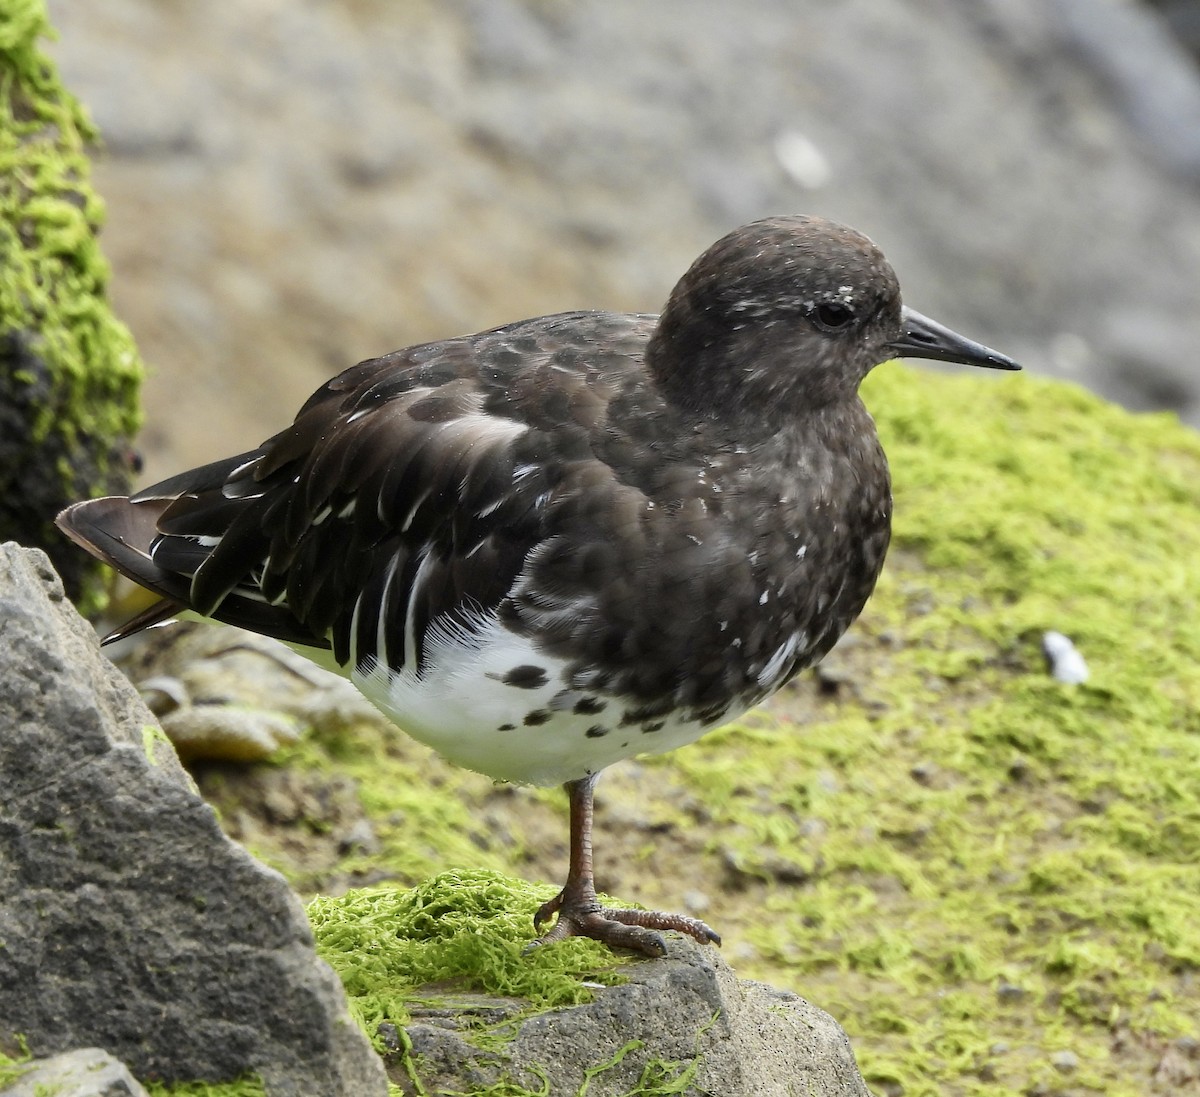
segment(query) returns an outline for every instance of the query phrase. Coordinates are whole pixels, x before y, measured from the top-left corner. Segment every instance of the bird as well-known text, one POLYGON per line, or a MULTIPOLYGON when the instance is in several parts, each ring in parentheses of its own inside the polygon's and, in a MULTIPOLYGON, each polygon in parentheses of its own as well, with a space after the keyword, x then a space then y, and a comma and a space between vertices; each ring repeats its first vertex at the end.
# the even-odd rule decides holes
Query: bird
POLYGON ((665 956, 664 930, 719 945, 719 934, 691 915, 601 906, 595 889, 592 846, 595 783, 602 770, 633 755, 677 749, 754 707, 828 652, 863 609, 881 572, 890 537, 892 499, 889 466, 858 386, 874 366, 899 356, 1006 370, 1019 364, 903 305, 896 274, 875 243, 852 228, 816 216, 787 214, 741 226, 708 247, 677 283, 660 315, 578 310, 528 319, 467 336, 413 346, 353 365, 317 389, 286 428, 251 450, 180 473, 135 493, 75 503, 57 517, 59 528, 82 547, 159 596, 160 602, 108 638, 119 638, 184 610, 279 639, 337 669, 402 730, 451 761, 501 782, 565 786, 570 806, 569 866, 564 887, 536 913, 531 948, 578 935, 650 956, 665 956))

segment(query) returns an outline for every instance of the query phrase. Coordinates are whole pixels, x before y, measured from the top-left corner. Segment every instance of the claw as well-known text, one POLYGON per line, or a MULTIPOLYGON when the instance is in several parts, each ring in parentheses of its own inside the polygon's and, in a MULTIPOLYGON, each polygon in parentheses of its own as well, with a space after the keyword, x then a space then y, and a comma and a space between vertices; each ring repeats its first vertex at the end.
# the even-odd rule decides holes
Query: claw
POLYGON ((528 945, 524 951, 573 936, 583 936, 598 940, 612 947, 629 949, 653 957, 665 956, 668 949, 658 930, 672 930, 688 935, 699 942, 720 945, 721 937, 702 921, 685 915, 633 909, 606 909, 598 903, 594 886, 591 853, 592 797, 595 775, 567 784, 571 809, 571 858, 567 882, 560 892, 541 906, 534 915, 535 931, 557 913, 555 926, 528 945))

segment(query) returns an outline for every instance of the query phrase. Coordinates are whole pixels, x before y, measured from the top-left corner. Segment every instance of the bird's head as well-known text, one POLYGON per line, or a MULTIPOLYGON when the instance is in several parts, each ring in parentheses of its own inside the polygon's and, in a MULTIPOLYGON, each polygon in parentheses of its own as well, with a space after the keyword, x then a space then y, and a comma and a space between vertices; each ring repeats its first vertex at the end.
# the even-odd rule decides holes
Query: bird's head
POLYGON ((896 274, 878 247, 857 231, 821 218, 799 215, 762 220, 738 229, 719 240, 697 260, 674 288, 647 350, 650 368, 671 400, 698 413, 718 408, 727 416, 732 408, 767 422, 793 417, 807 410, 854 398, 861 381, 876 364, 897 356, 923 357, 1003 369, 1019 369, 1015 362, 903 306, 896 274))

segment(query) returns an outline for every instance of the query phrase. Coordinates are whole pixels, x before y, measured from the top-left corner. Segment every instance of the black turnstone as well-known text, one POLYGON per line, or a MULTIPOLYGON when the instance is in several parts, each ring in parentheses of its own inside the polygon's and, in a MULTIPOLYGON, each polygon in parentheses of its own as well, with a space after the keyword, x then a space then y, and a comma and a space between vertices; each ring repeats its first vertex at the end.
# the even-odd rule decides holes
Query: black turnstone
POLYGON ((600 770, 631 755, 679 748, 757 704, 828 651, 860 612, 875 584, 888 546, 892 505, 887 461, 857 388, 874 365, 899 355, 1010 369, 1017 363, 902 306, 896 277, 879 249, 859 232, 818 218, 793 215, 761 221, 731 232, 701 256, 676 286, 661 316, 570 311, 368 359, 329 381, 302 406, 292 425, 255 449, 175 476, 136 494, 74 504, 57 519, 71 539, 163 598, 159 608, 115 634, 123 635, 183 607, 329 657, 385 715, 452 761, 505 782, 566 785, 570 798, 570 866, 564 889, 538 912, 538 924, 559 916, 541 943, 578 933, 656 956, 665 951, 660 928, 719 942, 708 925, 683 915, 600 908, 592 882, 592 789, 600 770))

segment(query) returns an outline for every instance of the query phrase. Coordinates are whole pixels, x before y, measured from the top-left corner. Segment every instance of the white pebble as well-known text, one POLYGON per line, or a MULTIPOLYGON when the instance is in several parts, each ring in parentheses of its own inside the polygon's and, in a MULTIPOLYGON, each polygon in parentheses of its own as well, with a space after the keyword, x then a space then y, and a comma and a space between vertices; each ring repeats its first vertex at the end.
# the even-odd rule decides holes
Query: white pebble
POLYGON ((1069 684, 1081 684, 1089 679, 1089 670, 1082 655, 1067 636, 1056 631, 1048 631, 1043 635, 1042 645, 1051 673, 1056 680, 1069 684))

